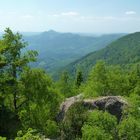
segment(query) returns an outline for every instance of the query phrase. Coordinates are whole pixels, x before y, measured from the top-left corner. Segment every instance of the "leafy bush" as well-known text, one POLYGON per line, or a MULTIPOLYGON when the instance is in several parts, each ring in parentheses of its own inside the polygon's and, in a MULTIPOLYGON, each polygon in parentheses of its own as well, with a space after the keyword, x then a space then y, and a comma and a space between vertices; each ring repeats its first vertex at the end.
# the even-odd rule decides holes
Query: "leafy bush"
POLYGON ((26 102, 25 103, 22 107, 19 112, 20 119, 22 122, 22 127, 23 125, 24 129, 27 129, 31 127, 43 132, 45 132, 45 130, 47 123, 48 120, 54 120, 56 115, 58 111, 60 99, 61 99, 59 95, 56 91, 52 81, 50 77, 43 71, 38 69, 33 69, 35 70, 29 70, 22 75, 22 81, 25 89, 24 90, 24 97, 26 102))
POLYGON ((116 136, 116 131, 117 121, 116 117, 113 116, 106 112, 98 111, 95 111, 91 112, 88 116, 88 118, 84 125, 83 124, 82 131, 82 139, 85 140, 86 140, 86 137, 89 140, 97 139, 98 140, 100 138, 102 140, 113 140, 116 136))
POLYGON ((84 107, 83 108, 82 103, 76 103, 72 106, 71 107, 66 114, 66 115, 61 125, 62 132, 61 135, 61 139, 68 140, 79 138, 83 135, 82 134, 81 129, 83 125, 86 120, 88 114, 84 107))
POLYGON ((87 82, 86 82, 84 91, 85 93, 85 97, 90 97, 103 96, 114 95, 114 96, 118 95, 125 96, 129 96, 132 92, 138 94, 139 94, 140 88, 139 89, 140 77, 140 73, 136 68, 124 69, 119 66, 109 66, 102 61, 99 61, 93 68, 89 75, 87 82))
POLYGON ((0 135, 0 140, 6 140, 6 137, 1 137, 0 135))
POLYGON ((45 135, 50 138, 56 138, 60 135, 60 131, 59 127, 55 121, 48 120, 47 123, 47 125, 45 131, 45 135))
POLYGON ((35 131, 36 130, 34 130, 30 128, 29 128, 25 134, 24 135, 23 131, 19 131, 16 138, 14 139, 17 140, 43 140, 44 138, 43 136, 42 138, 35 134, 34 135, 35 131))
POLYGON ((130 116, 127 117, 129 118, 124 119, 119 126, 119 137, 120 139, 129 140, 139 140, 140 138, 140 119, 135 119, 134 117, 130 116))
POLYGON ((113 138, 109 135, 107 134, 106 134, 104 130, 101 128, 96 126, 84 125, 82 128, 82 140, 94 140, 92 139, 97 140, 109 140, 113 138))

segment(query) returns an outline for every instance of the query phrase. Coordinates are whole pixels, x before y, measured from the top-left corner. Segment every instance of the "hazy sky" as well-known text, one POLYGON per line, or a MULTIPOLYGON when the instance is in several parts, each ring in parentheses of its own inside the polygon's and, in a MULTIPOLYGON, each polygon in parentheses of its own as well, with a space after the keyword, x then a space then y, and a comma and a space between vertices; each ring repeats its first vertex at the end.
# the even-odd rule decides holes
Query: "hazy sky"
POLYGON ((46 31, 52 29, 63 32, 84 32, 101 33, 124 32, 131 32, 140 31, 140 0, 0 0, 0 31, 4 31, 4 28, 9 27, 15 31, 20 31, 24 32, 29 31, 37 32, 42 31, 46 31))

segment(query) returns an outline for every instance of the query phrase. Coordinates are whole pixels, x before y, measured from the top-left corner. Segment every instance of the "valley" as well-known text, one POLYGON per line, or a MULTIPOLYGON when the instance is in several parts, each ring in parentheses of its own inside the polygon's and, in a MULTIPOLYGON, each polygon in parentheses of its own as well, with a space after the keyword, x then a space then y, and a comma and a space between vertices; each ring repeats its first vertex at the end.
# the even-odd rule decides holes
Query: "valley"
POLYGON ((38 51, 39 54, 38 59, 36 63, 32 64, 33 67, 43 68, 44 69, 49 73, 53 75, 54 74, 60 69, 63 67, 64 67, 70 63, 77 60, 91 52, 99 50, 105 47, 110 43, 121 37, 126 34, 114 34, 102 35, 97 37, 93 36, 86 36, 77 34, 69 33, 61 33, 51 30, 50 31, 41 33, 36 35, 30 36, 24 36, 24 38, 28 43, 29 46, 25 49, 29 49, 38 51))

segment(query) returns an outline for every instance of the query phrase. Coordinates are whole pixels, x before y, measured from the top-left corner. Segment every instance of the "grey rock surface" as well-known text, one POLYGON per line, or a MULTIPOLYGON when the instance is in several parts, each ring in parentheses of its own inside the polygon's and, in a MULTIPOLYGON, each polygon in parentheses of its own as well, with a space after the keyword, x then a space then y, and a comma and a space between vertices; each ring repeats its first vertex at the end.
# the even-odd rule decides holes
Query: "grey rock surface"
POLYGON ((66 113, 72 105, 73 105, 78 102, 82 102, 82 105, 86 108, 90 110, 99 109, 97 110, 107 111, 111 114, 116 116, 118 120, 121 120, 122 114, 123 109, 129 106, 128 105, 128 104, 126 100, 125 100, 120 96, 107 96, 101 97, 94 99, 83 99, 81 94, 73 97, 68 98, 62 103, 60 107, 60 111, 57 117, 57 121, 62 121, 64 118, 66 113))

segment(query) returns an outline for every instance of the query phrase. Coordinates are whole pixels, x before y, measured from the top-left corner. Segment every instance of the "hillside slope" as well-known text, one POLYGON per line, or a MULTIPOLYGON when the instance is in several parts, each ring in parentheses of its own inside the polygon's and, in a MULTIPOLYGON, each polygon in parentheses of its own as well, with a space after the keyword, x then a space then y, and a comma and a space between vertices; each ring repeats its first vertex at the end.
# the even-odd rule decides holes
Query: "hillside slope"
POLYGON ((37 63, 35 63, 34 67, 40 67, 45 69, 49 72, 52 73, 56 71, 60 68, 67 65, 72 62, 84 56, 89 53, 100 49, 105 47, 108 44, 115 40, 124 35, 125 34, 117 34, 103 35, 98 37, 82 36, 77 34, 67 33, 61 33, 50 30, 51 31, 41 33, 41 34, 30 36, 25 36, 24 38, 29 44, 29 49, 37 50, 39 53, 38 59, 37 63))
POLYGON ((123 65, 127 64, 136 63, 140 61, 140 32, 138 32, 136 33, 130 34, 125 36, 121 38, 116 41, 115 41, 103 49, 89 54, 84 57, 83 58, 76 61, 67 66, 65 69, 71 73, 75 73, 74 72, 78 66, 79 67, 85 72, 83 73, 88 73, 88 72, 95 64, 98 60, 103 60, 109 64, 113 64, 114 65, 118 64, 123 65))

